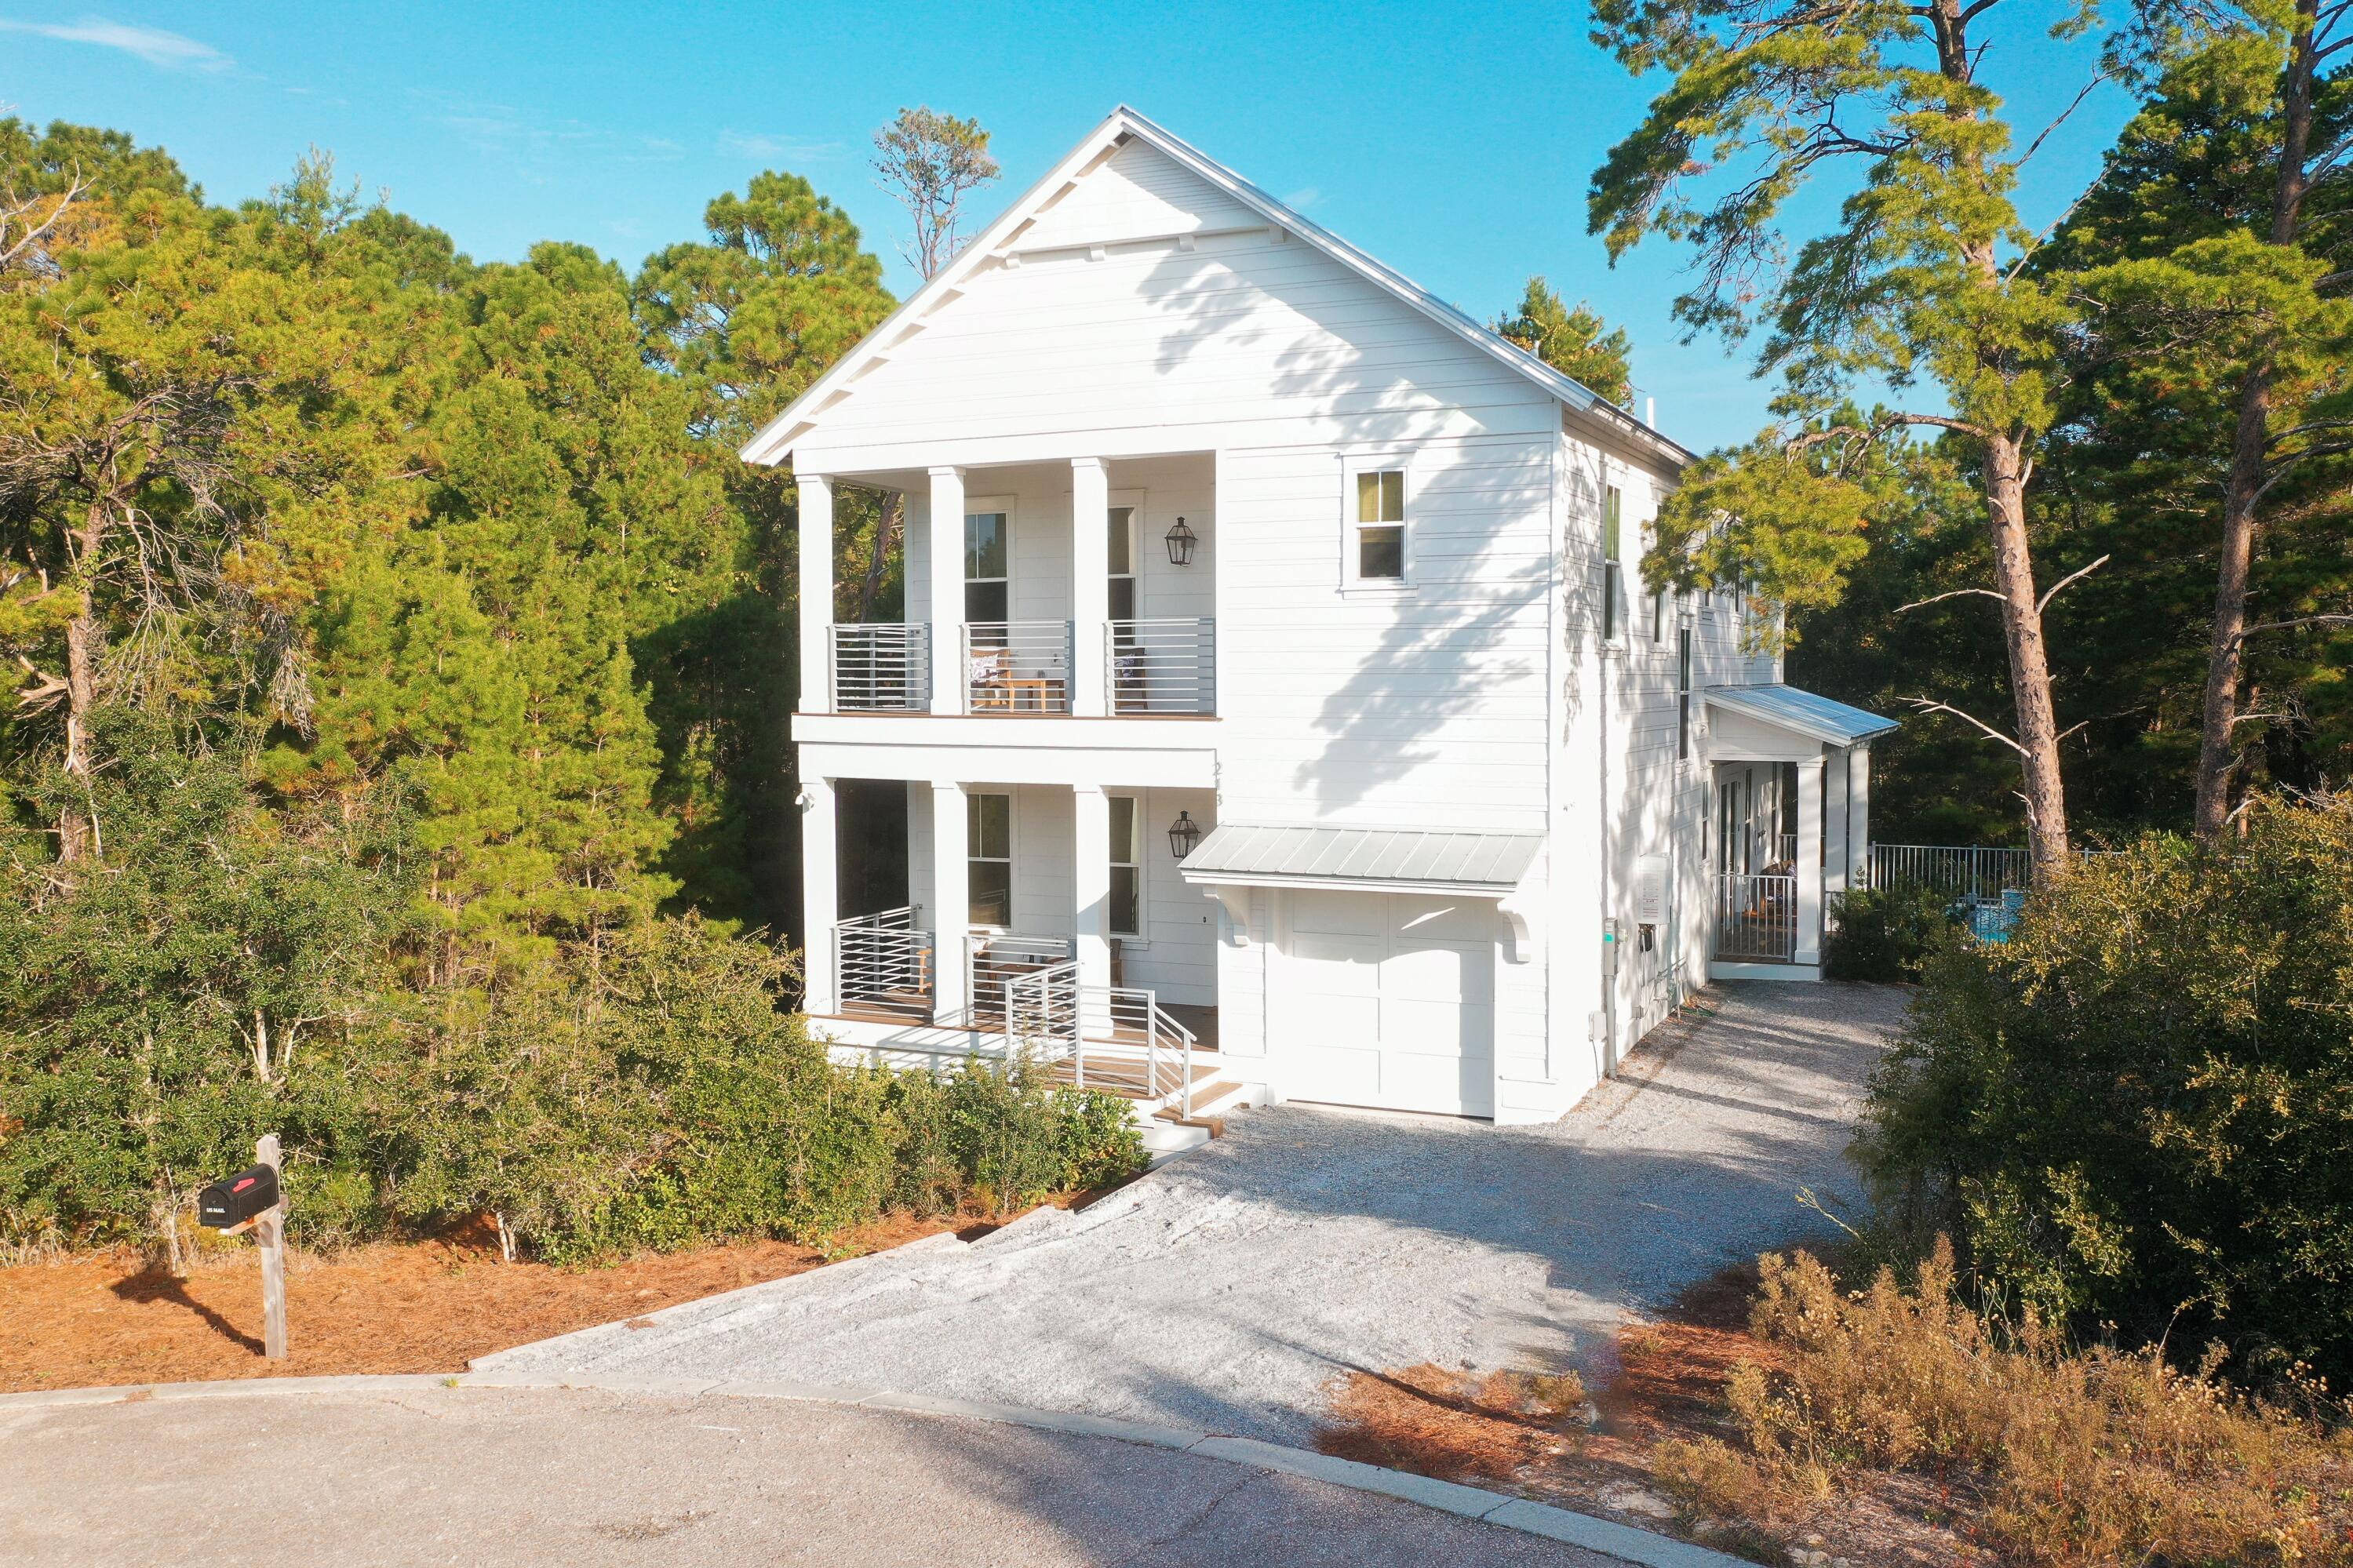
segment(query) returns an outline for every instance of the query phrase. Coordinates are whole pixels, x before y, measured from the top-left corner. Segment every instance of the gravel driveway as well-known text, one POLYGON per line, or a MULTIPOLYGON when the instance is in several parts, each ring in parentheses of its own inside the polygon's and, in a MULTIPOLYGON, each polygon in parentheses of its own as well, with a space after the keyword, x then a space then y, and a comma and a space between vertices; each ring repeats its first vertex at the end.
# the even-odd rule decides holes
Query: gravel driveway
POLYGON ((1806 1186, 1829 1202, 1855 1200, 1855 1179, 1841 1157, 1863 1082, 1902 1017, 1909 994, 1891 987, 1749 984, 1720 984, 1716 1016, 1664 1032, 1562 1121, 1535 1129, 1293 1105, 1233 1116, 1227 1135, 1078 1213, 1044 1210, 969 1245, 947 1237, 670 1310, 639 1329, 615 1324, 499 1353, 475 1364, 501 1370, 663 1372, 847 1384, 1158 1421, 1299 1444, 1312 1438, 1337 1377, 1429 1362, 1468 1369, 1601 1367, 1619 1325, 1727 1262, 1828 1228, 1793 1197, 1806 1186))

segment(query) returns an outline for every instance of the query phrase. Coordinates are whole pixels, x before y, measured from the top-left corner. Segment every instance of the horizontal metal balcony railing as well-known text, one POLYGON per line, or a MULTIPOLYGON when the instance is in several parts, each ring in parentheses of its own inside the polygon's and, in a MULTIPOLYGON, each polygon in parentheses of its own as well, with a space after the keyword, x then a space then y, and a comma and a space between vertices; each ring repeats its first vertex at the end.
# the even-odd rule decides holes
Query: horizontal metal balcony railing
POLYGON ((972 1027, 1002 1028, 1007 1016, 1008 984, 1072 958, 1073 945, 1069 938, 1001 933, 976 933, 966 938, 966 990, 972 1027))
POLYGON ((932 933, 914 927, 913 908, 902 907, 836 923, 833 929, 836 1006, 841 1014, 866 1013, 915 1023, 931 1022, 934 1005, 932 933))
POLYGON ((966 710, 975 715, 1067 714, 1071 710, 1071 624, 1068 621, 972 622, 963 627, 963 648, 967 685, 966 710))
POLYGON ((1724 873, 1718 877, 1715 955, 1721 959, 1793 963, 1797 945, 1797 879, 1794 876, 1724 873))
POLYGON ((833 626, 832 686, 835 711, 921 712, 929 709, 931 685, 929 626, 920 624, 850 624, 833 626))
POLYGON ((1113 714, 1209 714, 1215 711, 1216 677, 1214 617, 1178 617, 1111 621, 1105 626, 1106 688, 1113 714))

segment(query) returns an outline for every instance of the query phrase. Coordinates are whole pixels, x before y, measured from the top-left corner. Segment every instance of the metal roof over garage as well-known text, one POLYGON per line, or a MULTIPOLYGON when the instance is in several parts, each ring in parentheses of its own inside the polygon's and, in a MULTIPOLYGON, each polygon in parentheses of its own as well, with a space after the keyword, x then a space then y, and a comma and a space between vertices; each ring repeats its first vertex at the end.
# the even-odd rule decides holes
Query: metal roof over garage
POLYGON ((1180 867, 1187 880, 1208 883, 1352 885, 1372 888, 1428 888, 1501 897, 1514 889, 1532 864, 1542 844, 1540 836, 1461 831, 1261 825, 1226 823, 1217 826, 1180 867))
POLYGON ((1741 686, 1714 686, 1704 689, 1704 698, 1709 704, 1784 728, 1831 745, 1850 745, 1898 729, 1898 721, 1784 683, 1741 686))

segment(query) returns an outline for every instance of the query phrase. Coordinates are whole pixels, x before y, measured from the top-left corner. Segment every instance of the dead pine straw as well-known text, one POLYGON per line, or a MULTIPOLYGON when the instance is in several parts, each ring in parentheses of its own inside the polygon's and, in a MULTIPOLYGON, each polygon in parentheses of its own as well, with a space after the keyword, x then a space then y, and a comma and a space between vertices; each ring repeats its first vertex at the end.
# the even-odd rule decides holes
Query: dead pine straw
POLYGON ((601 1267, 569 1268, 526 1261, 502 1262, 493 1226, 484 1220, 426 1242, 368 1244, 328 1253, 292 1253, 289 1261, 290 1358, 274 1363, 262 1356, 258 1259, 247 1242, 208 1245, 183 1276, 132 1249, 73 1253, 0 1269, 0 1391, 280 1375, 457 1372, 491 1352, 818 1268, 829 1261, 895 1246, 947 1229, 976 1236, 994 1226, 987 1216, 924 1218, 895 1214, 836 1237, 823 1249, 773 1239, 629 1258, 601 1267))
POLYGON ((1393 1373, 1354 1372, 1335 1387, 1333 1412, 1337 1424, 1318 1436, 1318 1450, 1334 1456, 1469 1484, 1518 1482, 1579 1449, 1586 1435, 1581 1416, 1591 1409, 1577 1373, 1543 1374, 1498 1373, 1478 1377, 1425 1363, 1393 1373))

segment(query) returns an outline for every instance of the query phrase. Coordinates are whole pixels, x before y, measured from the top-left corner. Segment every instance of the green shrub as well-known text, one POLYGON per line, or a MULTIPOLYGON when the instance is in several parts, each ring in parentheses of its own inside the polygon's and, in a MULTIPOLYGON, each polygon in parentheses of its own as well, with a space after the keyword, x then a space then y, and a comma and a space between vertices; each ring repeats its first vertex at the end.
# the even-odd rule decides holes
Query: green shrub
POLYGON ((1145 1157, 1129 1102, 1107 1091, 1059 1086, 1027 1060, 1006 1068, 973 1059, 944 1080, 913 1074, 902 1079, 897 1101, 905 1140, 900 1152, 900 1202, 918 1212, 944 1212, 970 1205, 998 1213, 1028 1205, 1053 1193, 1102 1186, 1129 1177, 1144 1167, 1145 1157))
POLYGON ((1831 906, 1833 922, 1824 951, 1824 975, 1836 980, 1880 982, 1918 981, 1927 956, 1940 942, 1949 941, 1959 926, 1947 912, 1947 900, 1929 887, 1899 880, 1884 887, 1857 889, 1833 897, 1831 906))
POLYGON ((2030 901, 2008 942, 1936 952, 1905 1035, 1873 1080, 1858 1153, 1894 1215, 1922 1235, 1949 1225, 1986 1286, 2089 1335, 2111 1331, 2133 1345, 2161 1340, 2189 1352, 2215 1338, 2233 1348, 2241 1373, 2259 1377, 2309 1362, 2340 1389, 2353 1374, 2353 807, 2258 801, 2246 813, 2244 836, 2214 851, 2161 835, 2073 868, 2030 901))
POLYGON ((258 1135, 279 1131, 288 1149, 296 1233, 312 1241, 366 1233, 386 1222, 383 1184, 397 1157, 385 1112, 406 1097, 385 1087, 401 1075, 400 1047, 375 1000, 389 975, 388 945, 406 917, 401 815, 392 803, 358 801, 350 816, 267 815, 251 806, 237 766, 214 752, 184 747, 171 726, 115 711, 102 714, 97 743, 112 760, 91 782, 88 800, 104 837, 105 858, 69 875, 54 864, 41 837, 0 833, 0 1242, 54 1237, 86 1244, 164 1234, 203 1183, 250 1163, 258 1135))
POLYGON ((836 1065, 784 1004, 794 977, 783 953, 692 917, 651 919, 565 943, 489 985, 411 989, 396 973, 409 899, 396 811, 304 824, 255 810, 236 766, 162 736, 126 736, 97 789, 108 857, 74 879, 60 878, 37 842, 0 845, 0 1246, 179 1240, 195 1187, 248 1163, 259 1132, 281 1134, 292 1236, 311 1246, 491 1214, 508 1245, 558 1262, 762 1236, 816 1242, 900 1205, 934 1215, 976 1204, 1001 1209, 1126 1177, 1145 1163, 1126 1101, 1059 1088, 1039 1073, 969 1065, 945 1080, 836 1065))

